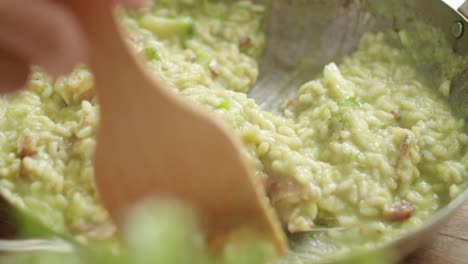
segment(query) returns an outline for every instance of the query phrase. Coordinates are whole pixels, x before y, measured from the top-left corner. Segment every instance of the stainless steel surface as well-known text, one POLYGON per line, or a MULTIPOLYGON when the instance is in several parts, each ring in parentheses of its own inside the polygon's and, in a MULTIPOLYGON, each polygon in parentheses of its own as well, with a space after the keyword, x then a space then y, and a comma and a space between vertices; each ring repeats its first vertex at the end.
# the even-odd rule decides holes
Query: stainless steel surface
MULTIPOLYGON (((306 0, 272 0, 270 18, 267 22, 267 46, 260 65, 260 76, 257 83, 249 93, 263 109, 281 114, 280 106, 295 94, 297 89, 305 82, 311 80, 319 74, 325 65, 332 61, 339 63, 342 57, 354 50, 363 34, 370 31, 377 31, 387 29, 397 30, 402 27, 410 20, 416 17, 442 30, 445 34, 454 51, 460 54, 468 54, 468 37, 465 31, 468 27, 467 19, 460 14, 468 10, 468 0, 459 12, 439 0, 367 0, 332 1, 306 0)), ((387 245, 386 248, 402 258, 412 252, 430 238, 456 211, 464 203, 468 201, 468 189, 460 197, 442 209, 421 227, 387 245)), ((309 255, 292 250, 291 254, 307 263, 313 262, 309 255)), ((468 94, 459 94, 460 99, 468 102, 468 94)), ((468 118, 468 112, 463 113, 468 118)), ((317 246, 310 243, 310 247, 317 246)), ((461 74, 465 69, 460 69, 461 74)))
POLYGON ((0 251, 8 252, 12 253, 13 252, 26 252, 43 251, 63 253, 69 253, 73 252, 74 248, 71 244, 68 243, 63 240, 57 239, 38 239, 16 240, 0 240, 0 251))
POLYGON ((250 90, 249 95, 264 109, 279 113, 279 107, 288 98, 295 94, 296 90, 303 83, 312 79, 323 70, 323 66, 332 61, 336 61, 354 49, 364 33, 373 29, 378 22, 369 10, 367 1, 322 1, 292 0, 288 1, 272 0, 270 18, 267 28, 267 44, 264 56, 260 64, 260 76, 256 85, 250 90))
POLYGON ((0 194, 0 253, 5 252, 9 253, 18 252, 26 252, 43 251, 63 253, 69 253, 73 251, 77 245, 68 235, 59 234, 45 226, 22 210, 17 208, 0 194), (28 227, 26 230, 19 228, 23 223, 27 223, 28 227))
POLYGON ((459 6, 461 7, 457 10, 467 19, 468 19, 468 1, 465 1, 462 6, 459 6))
MULTIPOLYGON (((467 20, 440 0, 398 0, 394 1, 376 0, 321 1, 293 0, 272 0, 271 5, 271 11, 270 18, 267 22, 267 43, 265 54, 260 63, 260 76, 258 81, 248 94, 264 109, 273 112, 280 113, 279 108, 287 99, 293 96, 301 84, 316 77, 322 70, 324 65, 332 61, 339 62, 343 56, 354 50, 363 34, 370 31, 376 31, 388 28, 400 28, 407 22, 406 11, 411 10, 415 15, 440 28, 445 32, 455 51, 465 55, 468 51, 468 33, 455 38, 452 32, 453 22, 460 22, 464 28, 468 28, 467 20)), ((253 0, 257 2, 264 2, 261 0, 253 0)))
POLYGON ((454 77, 451 83, 449 101, 452 108, 457 115, 464 117, 468 122, 468 68, 454 77))
POLYGON ((461 38, 463 36, 464 32, 464 25, 462 21, 457 21, 455 22, 454 22, 451 29, 452 33, 452 35, 456 38, 461 38))
MULTIPOLYGON (((354 50, 363 34, 370 31, 376 31, 388 28, 400 28, 407 22, 401 15, 401 10, 414 12, 416 16, 437 27, 441 28, 452 45, 453 50, 461 54, 468 54, 468 34, 454 34, 453 28, 454 22, 460 22, 466 31, 468 27, 468 20, 460 14, 468 15, 468 0, 457 12, 441 1, 437 0, 396 0, 392 1, 384 0, 331 0, 327 1, 319 0, 272 0, 271 7, 270 19, 265 21, 268 38, 265 54, 261 61, 260 76, 258 81, 249 94, 264 109, 275 112, 280 112, 278 107, 294 94, 301 84, 316 77, 327 63, 334 61, 339 63, 343 56, 354 50)), ((412 252, 434 234, 456 211, 463 204, 468 201, 468 189, 462 195, 435 214, 432 218, 419 228, 385 246, 402 257, 412 252)), ((310 263, 308 257, 298 254, 296 258, 304 260, 304 263, 310 263)), ((460 95, 468 102, 468 94, 460 95)), ((264 0, 251 0, 257 2, 264 2, 264 0)))

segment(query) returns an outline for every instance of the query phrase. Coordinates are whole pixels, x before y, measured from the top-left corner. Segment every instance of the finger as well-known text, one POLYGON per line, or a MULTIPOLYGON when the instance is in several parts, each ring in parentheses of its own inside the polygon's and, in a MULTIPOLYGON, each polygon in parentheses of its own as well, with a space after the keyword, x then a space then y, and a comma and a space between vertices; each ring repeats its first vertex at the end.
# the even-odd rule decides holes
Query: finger
POLYGON ((80 62, 84 62, 86 58, 86 41, 83 33, 72 13, 65 8, 51 1, 41 1, 19 0, 12 1, 4 0, 0 0, 0 42, 0 46, 23 60, 44 67, 50 74, 64 74, 72 71, 76 64, 80 62))
POLYGON ((15 57, 8 53, 0 49, 0 93, 6 93, 15 91, 25 86, 30 72, 29 67, 29 63, 25 61, 15 57))

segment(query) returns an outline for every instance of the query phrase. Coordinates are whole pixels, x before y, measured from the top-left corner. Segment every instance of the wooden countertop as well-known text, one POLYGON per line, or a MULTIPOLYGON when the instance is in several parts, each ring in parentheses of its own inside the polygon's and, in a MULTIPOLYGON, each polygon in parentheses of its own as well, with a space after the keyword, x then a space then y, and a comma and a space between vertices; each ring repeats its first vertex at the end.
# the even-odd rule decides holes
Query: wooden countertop
POLYGON ((443 229, 438 232, 432 240, 425 246, 414 253, 401 263, 402 264, 468 264, 468 203, 466 203, 443 229))

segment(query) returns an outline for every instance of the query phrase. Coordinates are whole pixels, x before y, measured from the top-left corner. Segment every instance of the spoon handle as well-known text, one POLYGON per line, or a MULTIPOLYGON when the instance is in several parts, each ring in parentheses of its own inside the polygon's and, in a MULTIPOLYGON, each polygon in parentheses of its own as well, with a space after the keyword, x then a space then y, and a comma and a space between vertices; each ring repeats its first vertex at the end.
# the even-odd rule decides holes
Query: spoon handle
POLYGON ((98 94, 102 94, 99 99, 101 107, 119 107, 129 101, 139 98, 140 95, 145 93, 144 89, 149 86, 157 86, 156 92, 161 94, 156 99, 162 99, 154 103, 164 103, 171 94, 163 86, 162 82, 153 75, 148 74, 146 69, 142 65, 132 54, 120 31, 116 21, 113 16, 113 1, 105 0, 100 0, 91 2, 79 0, 65 0, 78 17, 87 36, 90 44, 89 63, 95 77, 96 87, 98 94))

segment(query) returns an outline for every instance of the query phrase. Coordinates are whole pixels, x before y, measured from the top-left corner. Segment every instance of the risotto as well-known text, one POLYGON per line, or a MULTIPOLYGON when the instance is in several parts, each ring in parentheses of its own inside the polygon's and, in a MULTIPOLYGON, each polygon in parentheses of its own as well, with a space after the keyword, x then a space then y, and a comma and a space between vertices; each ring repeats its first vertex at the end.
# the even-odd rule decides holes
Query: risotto
MULTIPOLYGON (((453 116, 446 100, 455 68, 468 64, 466 59, 455 55, 437 30, 416 21, 398 32, 392 31, 368 34, 363 37, 356 51, 344 58, 340 64, 331 63, 324 68, 323 74, 300 87, 296 96, 285 102, 282 116, 263 111, 246 93, 258 76, 257 60, 262 53, 265 37, 260 30, 266 8, 246 1, 224 3, 196 0, 161 0, 149 8, 136 12, 119 11, 118 15, 136 54, 146 60, 147 67, 164 78, 180 96, 203 106, 222 117, 243 142, 245 156, 264 182, 270 201, 288 233, 307 233, 291 244, 297 251, 316 251, 316 258, 357 248, 370 248, 390 240, 419 225, 467 188, 468 162, 468 135, 463 130, 464 120, 453 116), (419 63, 429 58, 443 66, 428 77, 427 71, 419 63)), ((10 201, 32 213, 53 230, 71 233, 85 243, 113 240, 115 229, 106 211, 99 203, 93 180, 93 156, 99 108, 93 85, 93 77, 84 65, 68 76, 52 79, 37 68, 25 91, 0 99, 0 191, 10 201)))

